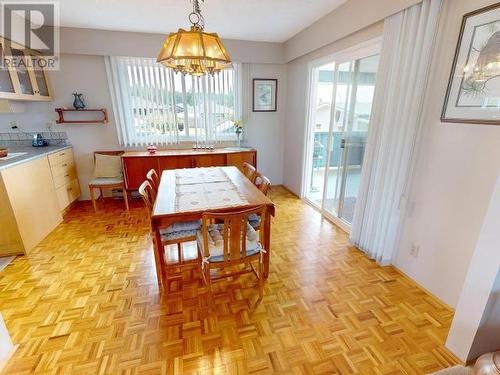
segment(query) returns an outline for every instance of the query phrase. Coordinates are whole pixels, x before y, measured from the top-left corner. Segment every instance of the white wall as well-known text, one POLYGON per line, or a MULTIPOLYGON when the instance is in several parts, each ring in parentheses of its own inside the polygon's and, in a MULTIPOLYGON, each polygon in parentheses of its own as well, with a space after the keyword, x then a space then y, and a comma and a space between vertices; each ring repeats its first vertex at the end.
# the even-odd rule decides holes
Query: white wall
MULTIPOLYGON (((128 33, 81 29, 63 29, 61 47, 63 52, 73 52, 61 55, 61 71, 48 72, 54 100, 48 103, 25 103, 25 113, 15 114, 0 114, 0 131, 10 131, 10 121, 16 121, 22 130, 47 130, 47 124, 54 121, 56 117, 54 108, 63 106, 71 107, 72 93, 76 91, 84 93, 88 107, 107 108, 110 121, 108 125, 82 124, 55 125, 53 129, 66 131, 70 141, 74 148, 77 168, 82 194, 81 199, 89 199, 88 190, 88 183, 92 177, 93 167, 93 151, 99 150, 123 149, 119 145, 106 74, 103 54, 142 56, 155 56, 153 50, 159 48, 163 37, 155 34, 128 33)), ((250 114, 247 127, 246 145, 257 148, 259 170, 269 177, 273 184, 283 184, 283 133, 286 84, 286 65, 273 62, 282 62, 283 48, 281 44, 238 41, 229 41, 227 46, 233 61, 249 63, 251 75, 257 78, 279 78, 278 102, 279 112, 270 114, 250 114)), ((247 85, 243 89, 251 95, 251 86, 247 85)))
POLYGON ((288 64, 287 83, 287 93, 285 129, 285 136, 283 178, 284 185, 296 194, 300 196, 303 171, 303 161, 305 142, 306 116, 308 84, 309 63, 317 59, 327 56, 381 36, 383 31, 383 23, 378 23, 371 26, 307 55, 295 60, 288 64))
MULTIPOLYGON (((146 56, 157 56, 166 36, 165 34, 159 34, 113 31, 63 27, 60 32, 61 38, 61 53, 66 54, 129 56, 143 57, 146 56)), ((279 43, 243 41, 238 40, 224 39, 224 45, 232 59, 238 62, 268 64, 281 64, 285 63, 284 52, 284 44, 279 43)))
POLYGON ((441 123, 440 116, 463 14, 495 2, 491 0, 447 0, 444 5, 429 90, 425 100, 423 117, 424 127, 409 200, 407 216, 403 229, 399 250, 394 259, 395 265, 449 305, 456 306, 464 281, 500 166, 500 126, 473 125, 441 123), (410 257, 409 251, 412 244, 420 245, 419 258, 410 257))
POLYGON ((350 0, 348 1, 305 29, 294 36, 285 43, 285 58, 287 62, 292 60, 335 42, 367 27, 381 21, 387 17, 422 1, 422 0, 350 0))
POLYGON ((78 124, 54 125, 53 129, 67 132, 69 140, 74 147, 75 159, 82 192, 82 199, 88 199, 88 183, 92 177, 93 169, 93 150, 107 150, 120 149, 112 110, 103 56, 63 55, 61 59, 61 71, 49 72, 49 79, 51 84, 54 101, 47 103, 26 103, 26 113, 16 114, 0 114, 0 131, 10 131, 10 121, 16 121, 19 127, 24 131, 37 130, 47 130, 47 124, 54 121, 56 117, 54 108, 64 106, 71 107, 73 91, 84 92, 88 107, 107 108, 110 116, 110 123, 106 125, 88 124, 78 124))
POLYGON ((257 163, 258 170, 265 174, 271 181, 272 185, 283 184, 283 178, 284 136, 286 126, 285 122, 286 108, 287 76, 287 69, 286 65, 266 64, 251 64, 249 67, 249 77, 246 89, 248 113, 247 111, 248 124, 245 143, 257 149, 257 154, 258 158, 257 163), (277 112, 252 112, 252 82, 253 78, 278 78, 278 91, 277 112))
POLYGON ((483 353, 500 349, 500 223, 500 173, 494 191, 489 200, 489 207, 481 229, 479 237, 460 297, 453 321, 451 326, 446 345, 451 350, 463 361, 471 360, 483 353))
POLYGON ((2 315, 0 313, 0 373, 2 370, 3 366, 6 362, 12 351, 14 347, 8 332, 5 325, 2 315))

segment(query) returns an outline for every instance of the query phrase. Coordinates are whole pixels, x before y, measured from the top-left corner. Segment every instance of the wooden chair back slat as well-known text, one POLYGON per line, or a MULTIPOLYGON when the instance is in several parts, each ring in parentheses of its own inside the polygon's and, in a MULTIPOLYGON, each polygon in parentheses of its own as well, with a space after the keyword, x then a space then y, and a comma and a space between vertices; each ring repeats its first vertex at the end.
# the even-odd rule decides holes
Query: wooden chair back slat
POLYGON ((151 215, 153 208, 155 200, 154 196, 154 192, 152 187, 150 183, 146 179, 140 186, 138 190, 140 195, 141 195, 146 206, 148 210, 149 215, 151 215))
POLYGON ((270 187, 271 183, 269 179, 261 173, 257 172, 255 176, 255 180, 254 182, 255 184, 264 195, 267 195, 270 189, 270 187))
POLYGON ((243 165, 244 175, 253 183, 254 183, 256 174, 257 172, 256 168, 252 165, 246 162, 244 162, 243 165))
MULTIPOLYGON (((209 225, 216 222, 223 224, 222 234, 223 240, 223 261, 226 265, 242 263, 246 261, 247 253, 247 226, 249 215, 254 214, 260 215, 261 220, 265 220, 266 216, 266 206, 260 206, 255 208, 243 211, 235 212, 204 212, 202 220, 202 236, 204 251, 204 257, 210 257, 209 249, 208 232, 209 225)), ((262 247, 264 241, 264 230, 262 229, 259 232, 259 241, 262 247)), ((261 228, 265 228, 262 221, 261 223, 261 228)))
POLYGON ((151 169, 146 175, 146 177, 149 182, 155 193, 156 196, 159 188, 160 180, 159 176, 155 169, 151 169))

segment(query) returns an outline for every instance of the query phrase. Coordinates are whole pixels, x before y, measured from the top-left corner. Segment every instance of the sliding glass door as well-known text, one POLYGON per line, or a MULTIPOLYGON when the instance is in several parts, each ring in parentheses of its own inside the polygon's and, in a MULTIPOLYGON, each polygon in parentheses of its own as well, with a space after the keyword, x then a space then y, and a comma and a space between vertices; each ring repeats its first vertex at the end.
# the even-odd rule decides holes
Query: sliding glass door
POLYGON ((309 113, 309 130, 304 187, 305 198, 325 214, 346 227, 352 222, 355 205, 359 189, 362 164, 367 140, 379 55, 371 54, 365 57, 350 59, 337 59, 328 63, 313 67, 311 73, 311 93, 309 113))

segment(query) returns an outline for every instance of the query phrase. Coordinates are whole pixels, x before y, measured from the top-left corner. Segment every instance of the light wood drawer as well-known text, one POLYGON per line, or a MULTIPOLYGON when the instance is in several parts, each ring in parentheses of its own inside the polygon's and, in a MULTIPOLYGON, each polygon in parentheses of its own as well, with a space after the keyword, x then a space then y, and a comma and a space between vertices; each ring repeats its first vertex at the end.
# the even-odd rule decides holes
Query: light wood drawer
POLYGON ((63 162, 73 161, 73 152, 72 148, 69 148, 62 150, 48 155, 49 162, 51 167, 55 166, 58 164, 65 163, 63 162))
POLYGON ((75 166, 73 160, 69 160, 71 161, 65 161, 61 163, 51 166, 51 170, 53 178, 70 173, 71 171, 75 169, 75 166))
POLYGON ((73 179, 73 180, 57 189, 56 192, 60 209, 63 210, 67 207, 73 202, 79 198, 80 194, 80 189, 78 179, 73 179))
POLYGON ((70 203, 69 197, 68 186, 69 185, 64 185, 57 189, 56 190, 56 191, 59 207, 61 211, 65 209, 70 203))
POLYGON ((70 202, 71 204, 73 202, 79 198, 81 194, 79 182, 77 178, 76 178, 72 180, 69 186, 69 192, 70 202))
POLYGON ((69 184, 72 180, 76 178, 76 170, 73 165, 73 167, 68 169, 62 174, 57 175, 53 175, 54 185, 56 189, 57 189, 64 185, 69 184))

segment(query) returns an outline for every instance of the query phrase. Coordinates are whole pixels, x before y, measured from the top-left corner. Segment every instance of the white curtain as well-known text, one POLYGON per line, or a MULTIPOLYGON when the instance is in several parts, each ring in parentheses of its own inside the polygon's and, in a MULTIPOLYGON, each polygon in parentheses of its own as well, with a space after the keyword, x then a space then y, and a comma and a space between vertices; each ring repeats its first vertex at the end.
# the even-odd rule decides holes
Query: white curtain
POLYGON ((119 57, 106 57, 106 67, 116 124, 120 142, 123 146, 144 146, 150 144, 170 144, 182 142, 216 142, 234 140, 235 136, 232 120, 241 119, 241 81, 239 64, 233 64, 234 69, 224 71, 212 76, 195 77, 174 72, 159 64, 153 58, 119 57))
POLYGON ((369 134, 362 173, 360 189, 351 230, 351 242, 381 264, 390 264, 396 242, 400 220, 404 206, 406 192, 416 139, 420 129, 422 108, 432 59, 432 53, 435 43, 441 7, 441 0, 425 0, 421 3, 385 19, 381 54, 369 134))

